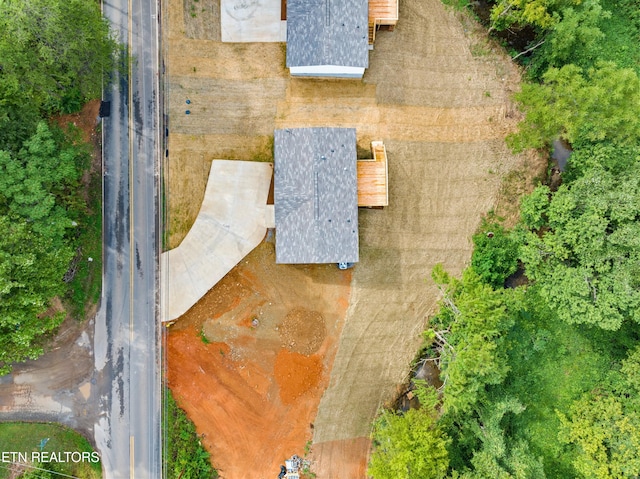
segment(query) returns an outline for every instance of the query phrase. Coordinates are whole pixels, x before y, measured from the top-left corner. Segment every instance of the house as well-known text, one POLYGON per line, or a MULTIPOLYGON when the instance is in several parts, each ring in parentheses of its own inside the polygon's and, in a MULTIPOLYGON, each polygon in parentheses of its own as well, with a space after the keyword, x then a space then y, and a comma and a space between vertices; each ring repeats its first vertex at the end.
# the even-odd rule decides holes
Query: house
POLYGON ((337 77, 348 78, 362 78, 365 70, 368 66, 369 44, 368 25, 369 21, 368 0, 288 0, 286 5, 287 39, 286 64, 292 76, 337 77))
POLYGON ((286 64, 292 76, 361 78, 368 65, 368 50, 372 49, 376 34, 379 29, 393 30, 398 20, 398 0, 221 0, 220 8, 221 22, 221 41, 226 42, 287 42, 286 64))
POLYGON ((356 131, 350 128, 301 128, 276 130, 274 134, 274 195, 276 242, 276 263, 298 264, 311 263, 355 263, 359 260, 356 131))

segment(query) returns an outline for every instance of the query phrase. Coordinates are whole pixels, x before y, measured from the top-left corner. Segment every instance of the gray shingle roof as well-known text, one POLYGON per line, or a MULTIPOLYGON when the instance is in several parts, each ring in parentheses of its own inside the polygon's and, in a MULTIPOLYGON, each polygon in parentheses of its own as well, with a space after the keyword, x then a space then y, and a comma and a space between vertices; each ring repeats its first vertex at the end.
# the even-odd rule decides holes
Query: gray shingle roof
POLYGON ((276 236, 276 263, 328 263, 349 262, 354 263, 358 261, 358 211, 357 207, 356 134, 355 129, 339 128, 302 128, 276 130, 274 136, 274 193, 276 236))
POLYGON ((287 0, 287 67, 329 65, 368 68, 368 0, 287 0))

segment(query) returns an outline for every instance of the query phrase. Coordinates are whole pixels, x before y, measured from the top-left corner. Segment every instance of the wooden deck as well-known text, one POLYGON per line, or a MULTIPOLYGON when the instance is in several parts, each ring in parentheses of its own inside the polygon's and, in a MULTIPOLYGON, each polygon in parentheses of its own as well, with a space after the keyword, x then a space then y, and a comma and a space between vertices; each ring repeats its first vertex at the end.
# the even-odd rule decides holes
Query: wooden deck
POLYGON ((369 0, 369 24, 376 24, 377 26, 384 25, 396 25, 398 18, 398 0, 369 0))
POLYGON ((399 0, 369 0, 368 28, 369 38, 369 44, 372 46, 375 40, 376 32, 380 27, 385 27, 391 31, 397 23, 398 19, 398 4, 399 0))
POLYGON ((382 207, 388 205, 388 172, 386 150, 384 144, 380 141, 374 141, 371 146, 373 159, 357 160, 357 166, 358 198, 358 206, 369 207, 382 207))

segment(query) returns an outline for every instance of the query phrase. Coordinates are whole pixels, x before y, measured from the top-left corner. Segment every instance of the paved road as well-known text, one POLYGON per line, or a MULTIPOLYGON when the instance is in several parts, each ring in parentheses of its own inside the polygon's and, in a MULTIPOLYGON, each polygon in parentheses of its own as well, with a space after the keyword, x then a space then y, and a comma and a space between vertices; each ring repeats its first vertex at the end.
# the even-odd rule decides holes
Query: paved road
POLYGON ((96 319, 95 346, 95 367, 100 372, 98 384, 101 388, 101 415, 94 429, 96 442, 102 457, 106 479, 132 478, 149 479, 162 477, 161 444, 161 418, 160 329, 158 319, 159 184, 158 45, 158 12, 156 2, 139 0, 106 0, 103 4, 104 13, 123 43, 129 45, 132 60, 125 73, 105 90, 105 100, 111 101, 111 116, 103 120, 104 154, 104 270, 102 306, 96 319))

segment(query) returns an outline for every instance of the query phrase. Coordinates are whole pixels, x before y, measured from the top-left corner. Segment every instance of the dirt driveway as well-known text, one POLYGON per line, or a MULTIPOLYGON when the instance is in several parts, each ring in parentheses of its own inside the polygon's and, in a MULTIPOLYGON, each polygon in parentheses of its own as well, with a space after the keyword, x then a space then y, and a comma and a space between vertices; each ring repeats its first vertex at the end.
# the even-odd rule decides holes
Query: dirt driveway
POLYGON ((219 7, 214 0, 198 0, 202 13, 191 14, 193 0, 169 0, 168 54, 170 133, 169 177, 170 243, 177 246, 196 216, 203 193, 209 162, 215 158, 270 160, 273 128, 311 126, 355 126, 360 150, 367 150, 372 139, 384 140, 389 158, 390 206, 382 210, 360 210, 360 263, 354 268, 350 285, 342 283, 330 295, 313 272, 306 272, 296 286, 264 267, 265 256, 254 253, 231 275, 255 274, 245 294, 218 284, 210 293, 226 303, 210 304, 198 321, 187 312, 184 325, 196 321, 190 332, 176 330, 169 334, 169 381, 179 400, 195 422, 225 479, 271 477, 283 454, 304 454, 304 444, 311 438, 312 469, 320 479, 364 479, 371 421, 379 407, 394 396, 406 377, 427 319, 436 306, 438 293, 429 276, 434 265, 441 262, 451 273, 459 273, 471 257, 470 237, 483 214, 495 204, 502 178, 525 164, 525 158, 511 155, 504 145, 504 136, 514 128, 518 115, 509 98, 520 78, 509 59, 493 51, 472 22, 444 8, 438 0, 405 0, 400 2, 400 21, 394 32, 379 32, 364 81, 290 79, 285 69, 283 44, 224 44, 219 42, 219 7), (302 354, 306 365, 291 377, 321 377, 287 406, 279 364, 295 367, 294 354, 274 336, 254 340, 245 323, 256 311, 235 308, 244 301, 242 294, 260 296, 274 282, 276 304, 289 305, 273 312, 272 324, 283 324, 291 310, 315 298, 305 310, 318 312, 331 327, 317 352, 302 354), (246 362, 264 358, 253 380, 239 380, 246 362), (214 356, 217 362, 195 379, 195 365, 214 356), (251 473, 238 469, 236 461, 240 456, 254 465, 251 473), (285 417, 291 434, 273 433, 285 417), (233 408, 233 427, 218 409, 233 408), (198 327, 214 342, 203 347, 198 327), (259 401, 248 392, 250 386, 268 400, 259 401), (348 307, 341 309, 330 302, 348 299, 348 307), (183 356, 190 348, 204 351, 197 356, 183 356), (241 350, 237 359, 227 360, 234 350, 241 350), (199 392, 205 381, 213 381, 205 392, 199 392), (184 114, 188 99, 190 115, 184 114))

